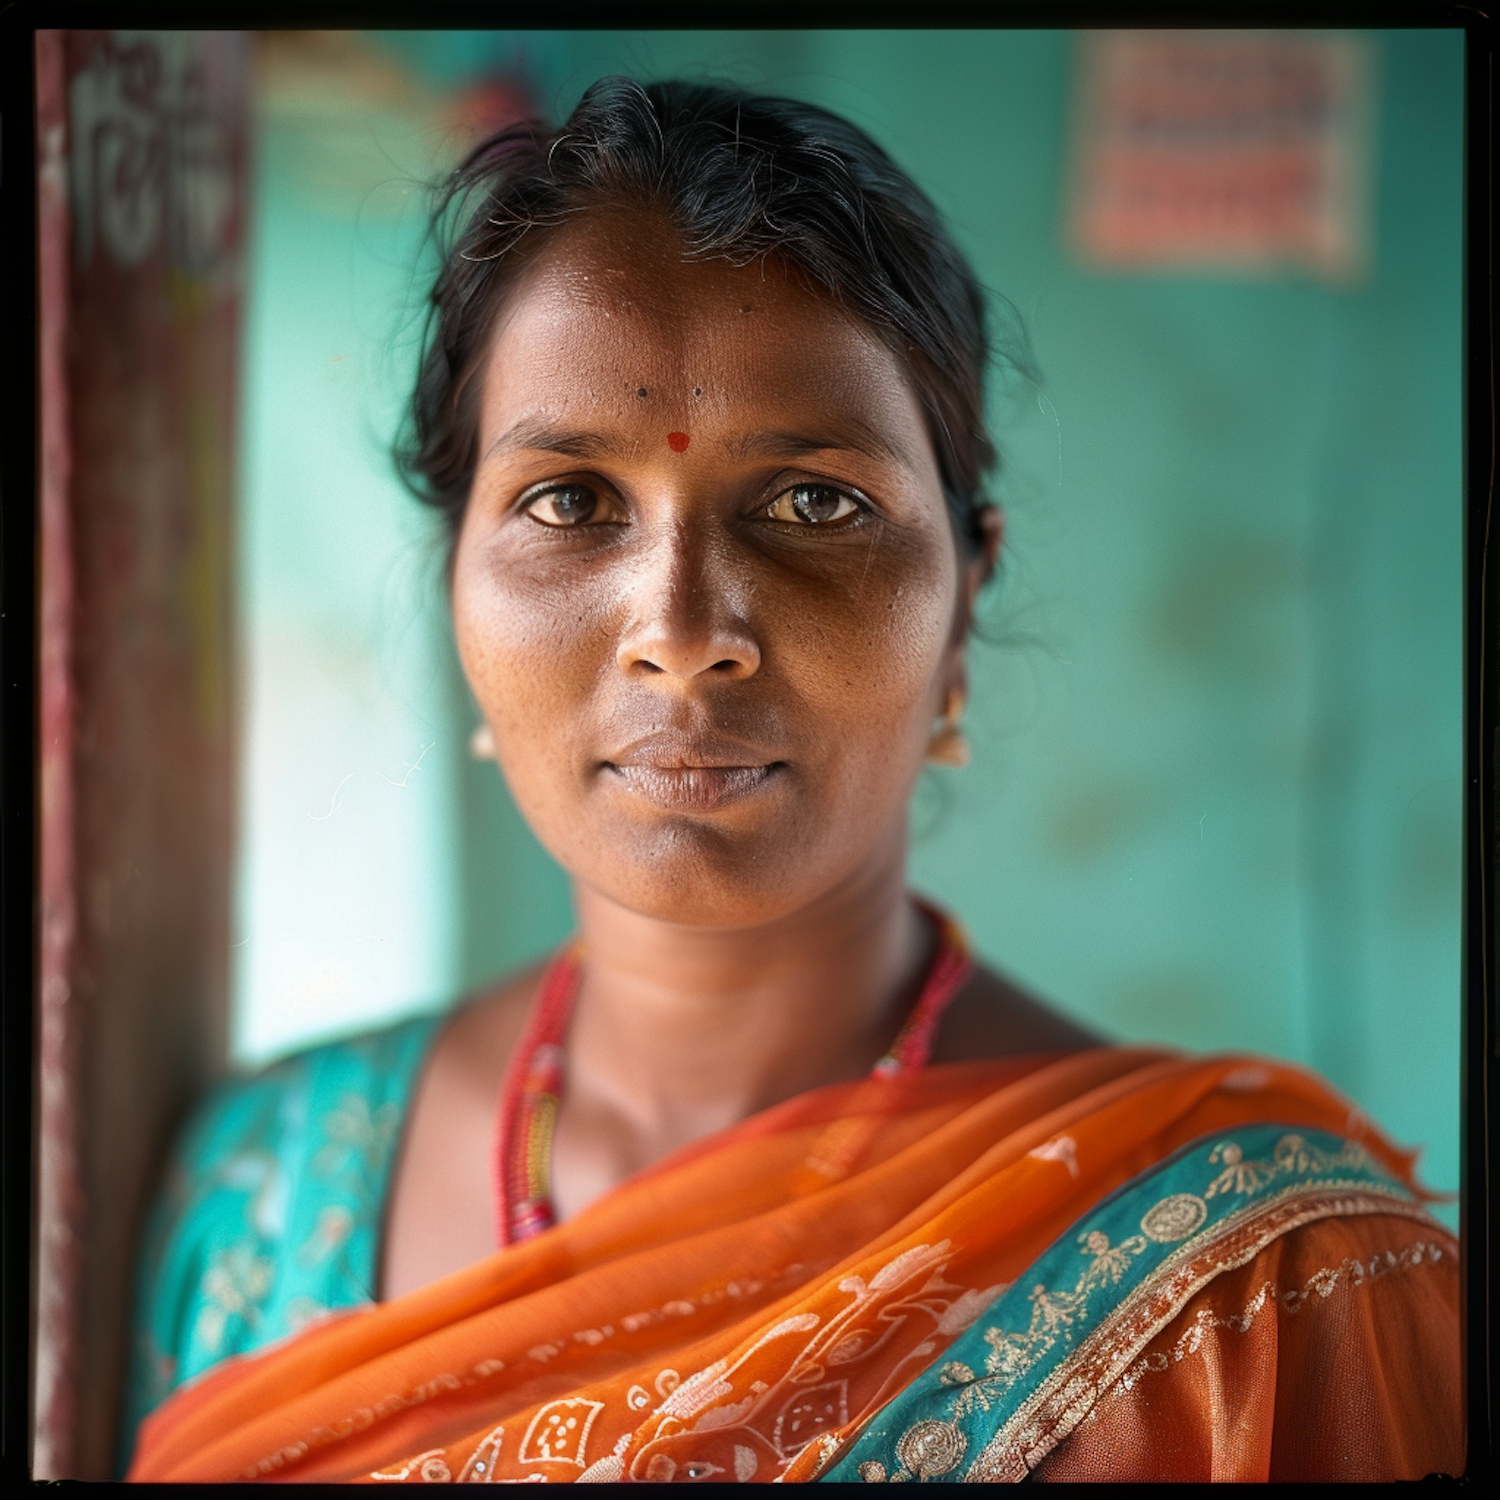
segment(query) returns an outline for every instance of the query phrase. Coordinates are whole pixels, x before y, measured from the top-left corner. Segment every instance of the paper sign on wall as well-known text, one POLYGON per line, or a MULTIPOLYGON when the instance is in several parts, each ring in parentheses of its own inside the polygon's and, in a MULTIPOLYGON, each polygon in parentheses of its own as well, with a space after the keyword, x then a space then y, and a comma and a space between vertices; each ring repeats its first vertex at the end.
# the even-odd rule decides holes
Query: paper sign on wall
POLYGON ((1087 264, 1116 269, 1168 269, 1251 272, 1301 269, 1339 280, 1366 273, 1370 257, 1367 243, 1371 75, 1368 46, 1356 35, 1261 31, 1102 31, 1081 34, 1078 60, 1073 181, 1068 203, 1070 240, 1077 256, 1087 264))

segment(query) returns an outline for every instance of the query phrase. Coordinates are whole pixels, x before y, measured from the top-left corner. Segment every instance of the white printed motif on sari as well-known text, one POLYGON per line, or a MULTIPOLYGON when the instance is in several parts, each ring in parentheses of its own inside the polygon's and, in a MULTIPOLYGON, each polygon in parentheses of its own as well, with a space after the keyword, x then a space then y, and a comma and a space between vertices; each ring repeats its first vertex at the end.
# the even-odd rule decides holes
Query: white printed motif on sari
MULTIPOLYGON (((447 1449, 434 1448, 405 1461, 371 1473, 369 1479, 379 1482, 405 1482, 444 1483, 455 1482, 447 1449)), ((487 1483, 504 1482, 496 1479, 505 1430, 504 1424, 496 1426, 484 1435, 463 1464, 457 1476, 458 1483, 487 1483)), ((535 1474, 532 1478, 540 1480, 546 1476, 535 1474)))
POLYGON ((446 1450, 438 1448, 418 1454, 401 1464, 371 1473, 370 1478, 376 1481, 405 1482, 414 1477, 424 1482, 452 1482, 452 1473, 446 1461, 446 1450))
POLYGON ((856 1274, 841 1279, 837 1289, 851 1300, 830 1318, 807 1312, 780 1321, 733 1361, 722 1360, 688 1377, 657 1410, 652 1424, 643 1428, 629 1467, 630 1478, 656 1482, 710 1476, 706 1467, 737 1478, 778 1476, 792 1459, 812 1446, 831 1454, 840 1432, 899 1388, 912 1361, 930 1360, 943 1341, 967 1329, 1004 1288, 968 1289, 945 1279, 952 1248, 946 1241, 901 1252, 867 1279, 856 1274), (899 1339, 912 1345, 907 1353, 892 1364, 877 1390, 867 1393, 852 1412, 850 1391, 858 1369, 899 1339), (741 1388, 736 1381, 741 1369, 769 1343, 805 1336, 788 1345, 775 1381, 758 1379, 741 1388), (706 1457, 700 1437, 725 1432, 725 1464, 706 1457))
POLYGON ((493 1482, 505 1429, 502 1424, 491 1429, 474 1449, 458 1476, 459 1482, 493 1482))
POLYGON ((1031 1158, 1059 1163, 1066 1167, 1072 1179, 1076 1180, 1080 1174, 1076 1151, 1076 1143, 1072 1136, 1063 1134, 1031 1150, 1028 1154, 1031 1158))
POLYGON ((519 1453, 521 1463, 567 1463, 583 1469, 589 1432, 605 1403, 583 1398, 562 1398, 550 1402, 537 1411, 526 1431, 519 1453))

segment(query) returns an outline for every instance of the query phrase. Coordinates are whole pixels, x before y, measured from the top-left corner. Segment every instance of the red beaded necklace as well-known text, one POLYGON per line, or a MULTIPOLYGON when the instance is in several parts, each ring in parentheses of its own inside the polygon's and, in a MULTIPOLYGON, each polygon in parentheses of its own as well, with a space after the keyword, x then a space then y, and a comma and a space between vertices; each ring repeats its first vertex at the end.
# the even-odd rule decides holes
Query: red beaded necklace
MULTIPOLYGON (((494 1154, 497 1239, 502 1246, 530 1238, 557 1222, 550 1192, 552 1138, 564 1084, 564 1042, 581 973, 582 944, 575 940, 560 950, 548 966, 520 1042, 508 1065, 502 1085, 494 1154)), ((953 919, 922 901, 915 902, 938 930, 938 949, 918 999, 889 1050, 872 1068, 872 1078, 893 1078, 928 1065, 941 1016, 974 970, 963 931, 953 919)))

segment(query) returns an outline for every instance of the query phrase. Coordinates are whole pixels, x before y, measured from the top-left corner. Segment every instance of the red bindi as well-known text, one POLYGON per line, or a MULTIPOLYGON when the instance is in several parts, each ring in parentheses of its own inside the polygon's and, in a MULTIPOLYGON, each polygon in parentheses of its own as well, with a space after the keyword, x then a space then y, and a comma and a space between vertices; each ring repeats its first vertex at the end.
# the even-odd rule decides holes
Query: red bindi
POLYGON ((670 432, 667 436, 667 442, 672 450, 679 453, 685 451, 689 445, 689 435, 683 432, 670 432))

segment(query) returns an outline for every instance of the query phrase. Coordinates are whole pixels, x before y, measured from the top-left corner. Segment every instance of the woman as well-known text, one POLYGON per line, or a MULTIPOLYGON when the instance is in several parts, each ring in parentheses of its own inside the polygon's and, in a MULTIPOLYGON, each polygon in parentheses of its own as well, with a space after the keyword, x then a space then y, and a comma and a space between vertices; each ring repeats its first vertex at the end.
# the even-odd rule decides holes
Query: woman
POLYGON ((544 969, 514 977, 451 1016, 320 1049, 220 1093, 189 1133, 148 1253, 140 1379, 143 1406, 180 1387, 145 1423, 130 1474, 141 1479, 802 1480, 1413 1477, 1462 1467, 1455 1242, 1424 1210, 1406 1158, 1314 1077, 1270 1062, 1107 1047, 970 960, 956 925, 905 893, 907 802, 925 760, 962 761, 966 634, 1003 531, 981 488, 995 457, 981 416, 987 339, 977 282, 927 200, 863 134, 815 108, 722 89, 609 81, 592 88, 561 132, 511 129, 480 148, 458 174, 415 412, 411 473, 452 524, 451 591, 459 653, 484 721, 477 734, 537 835, 574 878, 579 937, 544 969))

